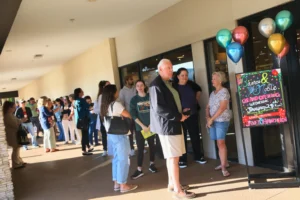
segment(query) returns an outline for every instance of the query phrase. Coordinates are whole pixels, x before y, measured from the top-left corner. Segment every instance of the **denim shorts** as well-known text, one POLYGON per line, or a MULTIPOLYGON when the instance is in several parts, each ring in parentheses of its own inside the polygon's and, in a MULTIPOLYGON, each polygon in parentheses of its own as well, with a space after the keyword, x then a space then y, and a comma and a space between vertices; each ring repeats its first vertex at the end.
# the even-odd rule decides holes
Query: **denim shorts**
POLYGON ((228 130, 229 126, 229 122, 228 121, 224 122, 216 122, 216 121, 211 125, 211 129, 210 127, 209 130, 211 140, 225 140, 226 134, 228 130))

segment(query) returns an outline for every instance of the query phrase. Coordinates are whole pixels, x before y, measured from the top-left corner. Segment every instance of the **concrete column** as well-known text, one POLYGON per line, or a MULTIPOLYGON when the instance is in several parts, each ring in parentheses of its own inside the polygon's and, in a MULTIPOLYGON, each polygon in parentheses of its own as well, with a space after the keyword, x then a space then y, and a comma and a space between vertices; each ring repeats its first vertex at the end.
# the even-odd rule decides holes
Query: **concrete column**
POLYGON ((205 57, 204 46, 203 41, 202 41, 192 44, 192 50, 194 66, 195 74, 195 79, 197 83, 201 86, 202 90, 202 92, 200 100, 201 111, 200 112, 200 120, 202 137, 204 149, 205 156, 209 158, 216 159, 216 147, 214 141, 210 140, 210 137, 206 128, 206 118, 205 110, 206 106, 208 103, 209 96, 209 92, 207 74, 207 70, 206 66, 205 57))
MULTIPOLYGON (((242 140, 242 135, 240 127, 241 126, 240 122, 240 118, 239 114, 238 109, 236 98, 237 87, 235 75, 237 73, 242 73, 243 71, 243 67, 242 60, 240 60, 237 64, 233 63, 227 56, 228 69, 230 84, 232 102, 233 110, 234 121, 236 134, 236 138, 238 153, 238 159, 240 164, 246 164, 242 140)), ((249 165, 252 166, 254 165, 252 147, 251 139, 250 130, 249 128, 244 128, 243 130, 245 139, 247 156, 249 165)))
POLYGON ((0 156, 1 154, 0 161, 0 199, 3 200, 12 200, 14 199, 13 186, 11 175, 11 172, 9 164, 8 153, 8 148, 7 146, 5 133, 3 121, 2 111, 2 107, 0 105, 0 156))

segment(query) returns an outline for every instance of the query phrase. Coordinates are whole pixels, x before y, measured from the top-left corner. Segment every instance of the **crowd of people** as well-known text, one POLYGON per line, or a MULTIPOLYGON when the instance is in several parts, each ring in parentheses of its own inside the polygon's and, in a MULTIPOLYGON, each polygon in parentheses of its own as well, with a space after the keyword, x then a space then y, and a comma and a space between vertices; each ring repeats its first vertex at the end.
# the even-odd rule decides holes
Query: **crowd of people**
MULTIPOLYGON (((187 167, 187 158, 188 134, 190 137, 195 163, 206 164, 202 142, 200 138, 199 120, 199 102, 202 90, 198 84, 188 79, 188 71, 181 67, 173 78, 173 67, 170 60, 162 59, 157 66, 159 74, 151 83, 148 92, 148 87, 143 80, 134 81, 132 76, 125 76, 125 86, 118 92, 117 86, 105 80, 99 82, 97 100, 93 103, 90 96, 85 96, 82 88, 76 88, 73 94, 59 98, 53 101, 45 96, 39 98, 36 104, 34 97, 27 101, 21 99, 18 105, 12 102, 6 101, 3 106, 4 121, 8 144, 13 148, 12 163, 14 169, 22 168, 26 165, 20 157, 20 145, 17 139, 18 128, 22 126, 30 133, 32 148, 40 148, 37 139, 38 133, 43 132, 43 145, 46 153, 60 151, 56 147, 56 141, 64 141, 64 145, 70 143, 77 144, 81 143, 83 156, 92 155, 94 147, 100 145, 98 131, 102 134, 103 156, 112 155, 112 179, 114 183, 113 189, 122 193, 132 191, 139 186, 127 184, 130 163, 128 162, 129 156, 135 156, 134 140, 137 146, 137 164, 136 171, 130 176, 133 180, 144 176, 143 164, 145 149, 145 142, 147 142, 150 160, 148 171, 154 173, 158 172, 155 163, 155 154, 161 149, 166 162, 168 173, 168 191, 174 192, 175 197, 179 199, 187 199, 194 198, 195 194, 187 191, 190 186, 181 184, 179 178, 179 168, 187 167), (105 116, 119 116, 131 119, 130 130, 125 136, 109 132, 105 122, 105 116), (58 129, 59 133, 57 139, 55 134, 58 129)), ((226 81, 225 73, 215 71, 212 75, 212 83, 215 89, 210 95, 209 102, 206 108, 206 123, 211 139, 217 141, 221 163, 215 170, 221 170, 223 177, 231 176, 228 171, 227 152, 225 141, 231 115, 229 108, 229 102, 230 96, 228 91, 223 85, 226 81)), ((24 150, 28 150, 28 145, 23 145, 24 150)))

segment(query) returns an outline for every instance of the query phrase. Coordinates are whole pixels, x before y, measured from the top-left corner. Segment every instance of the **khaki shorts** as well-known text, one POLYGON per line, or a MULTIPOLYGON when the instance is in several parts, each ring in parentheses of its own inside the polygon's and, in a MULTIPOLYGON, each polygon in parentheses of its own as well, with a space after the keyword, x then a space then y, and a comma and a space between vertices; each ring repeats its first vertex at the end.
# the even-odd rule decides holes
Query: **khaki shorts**
POLYGON ((164 156, 165 159, 170 158, 179 157, 186 153, 186 150, 184 140, 184 135, 182 134, 178 135, 159 135, 159 137, 161 144, 164 156))

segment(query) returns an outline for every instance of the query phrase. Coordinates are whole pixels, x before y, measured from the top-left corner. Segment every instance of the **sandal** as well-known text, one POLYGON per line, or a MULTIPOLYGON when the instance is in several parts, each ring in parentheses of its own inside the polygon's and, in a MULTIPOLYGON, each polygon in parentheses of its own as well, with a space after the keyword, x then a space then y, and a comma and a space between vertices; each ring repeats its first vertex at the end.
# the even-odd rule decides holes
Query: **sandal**
POLYGON ((173 198, 176 199, 182 200, 187 199, 192 199, 196 197, 196 194, 192 192, 189 192, 185 190, 183 192, 184 194, 183 195, 178 193, 174 194, 173 198))
POLYGON ((224 177, 229 177, 230 175, 230 173, 226 170, 223 171, 222 169, 222 173, 224 177))
MULTIPOLYGON (((189 190, 190 189, 189 185, 181 185, 181 189, 185 191, 185 190, 189 190)), ((174 188, 172 187, 168 187, 168 192, 174 192, 174 188)))
POLYGON ((134 190, 138 188, 138 186, 136 185, 129 185, 129 188, 124 190, 120 189, 121 194, 122 193, 126 193, 134 190))
MULTIPOLYGON (((222 168, 222 166, 220 165, 216 167, 215 166, 215 171, 221 170, 222 168)), ((226 168, 230 168, 230 165, 228 164, 227 163, 226 168)))
POLYGON ((114 186, 114 191, 117 191, 115 192, 120 191, 120 186, 116 186, 118 187, 114 186))
POLYGON ((51 152, 50 151, 50 149, 48 147, 45 151, 45 153, 51 152))

